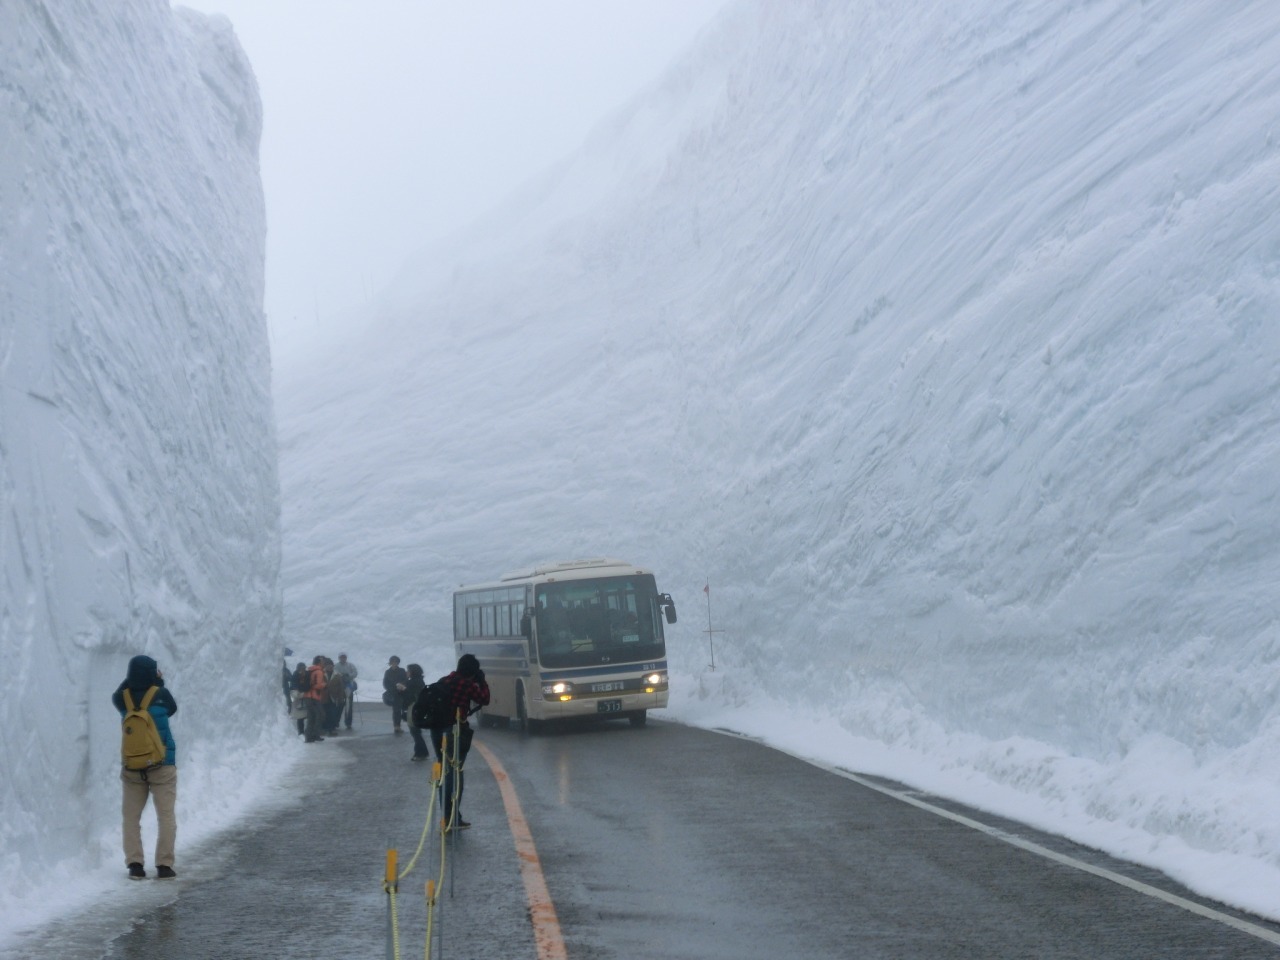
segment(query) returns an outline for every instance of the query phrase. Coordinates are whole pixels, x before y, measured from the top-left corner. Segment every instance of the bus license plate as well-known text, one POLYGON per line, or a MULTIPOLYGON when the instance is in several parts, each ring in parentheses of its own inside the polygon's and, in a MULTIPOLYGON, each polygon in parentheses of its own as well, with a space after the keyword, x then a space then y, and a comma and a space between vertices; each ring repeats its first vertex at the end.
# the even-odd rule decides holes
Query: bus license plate
POLYGON ((597 703, 597 712, 604 713, 620 712, 622 709, 622 701, 619 699, 611 699, 609 700, 602 700, 597 703))

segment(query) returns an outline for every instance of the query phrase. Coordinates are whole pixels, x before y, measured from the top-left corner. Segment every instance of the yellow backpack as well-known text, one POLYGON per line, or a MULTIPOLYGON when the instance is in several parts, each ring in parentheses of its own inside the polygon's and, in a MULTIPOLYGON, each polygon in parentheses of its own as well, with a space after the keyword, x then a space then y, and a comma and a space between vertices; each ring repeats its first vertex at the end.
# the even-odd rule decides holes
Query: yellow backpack
POLYGON ((123 689, 123 699, 126 711, 122 721, 122 759, 124 767, 129 770, 143 770, 162 764, 166 758, 167 750, 153 718, 148 709, 158 690, 159 686, 153 686, 147 691, 139 705, 135 706, 129 689, 123 689))

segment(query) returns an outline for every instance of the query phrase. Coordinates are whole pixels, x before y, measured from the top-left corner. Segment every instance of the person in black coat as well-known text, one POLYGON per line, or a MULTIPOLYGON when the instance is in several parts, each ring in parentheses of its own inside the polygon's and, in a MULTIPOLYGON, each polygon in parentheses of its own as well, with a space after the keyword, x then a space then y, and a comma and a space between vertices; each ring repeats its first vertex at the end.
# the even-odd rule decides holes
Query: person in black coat
POLYGON ((383 702, 391 707, 394 734, 402 734, 402 723, 405 717, 406 705, 403 699, 403 694, 407 687, 409 677, 406 671, 400 667, 400 658, 392 655, 389 659, 388 669, 384 672, 383 683, 384 690, 383 702))
POLYGON ((402 701, 406 706, 406 716, 410 733, 414 742, 414 752, 411 758, 414 761, 424 761, 429 759, 431 755, 430 751, 421 729, 414 722, 412 714, 412 706, 425 686, 424 673, 423 668, 418 664, 412 663, 407 667, 408 679, 402 695, 402 701))

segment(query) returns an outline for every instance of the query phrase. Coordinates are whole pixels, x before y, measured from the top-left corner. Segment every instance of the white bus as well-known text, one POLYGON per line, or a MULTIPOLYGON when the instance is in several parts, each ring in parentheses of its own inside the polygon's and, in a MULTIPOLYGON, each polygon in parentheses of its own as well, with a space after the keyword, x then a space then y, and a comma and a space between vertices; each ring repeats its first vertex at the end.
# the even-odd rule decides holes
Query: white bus
POLYGON ((652 573, 620 561, 600 558, 559 563, 511 573, 494 582, 461 587, 454 593, 455 657, 471 652, 479 659, 490 687, 491 701, 480 718, 487 723, 515 720, 522 730, 535 731, 542 722, 558 718, 592 716, 627 718, 634 727, 644 725, 648 710, 668 705, 668 675, 663 622, 676 623, 675 606, 669 594, 659 593, 652 573))

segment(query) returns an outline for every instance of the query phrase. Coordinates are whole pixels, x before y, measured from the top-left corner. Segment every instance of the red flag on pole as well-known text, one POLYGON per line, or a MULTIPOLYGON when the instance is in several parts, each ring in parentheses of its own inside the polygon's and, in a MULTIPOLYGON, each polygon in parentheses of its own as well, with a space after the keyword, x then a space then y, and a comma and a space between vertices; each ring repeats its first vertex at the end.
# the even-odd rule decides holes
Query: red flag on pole
POLYGON ((708 594, 709 597, 709 582, 708 584, 704 586, 704 593, 708 594))

